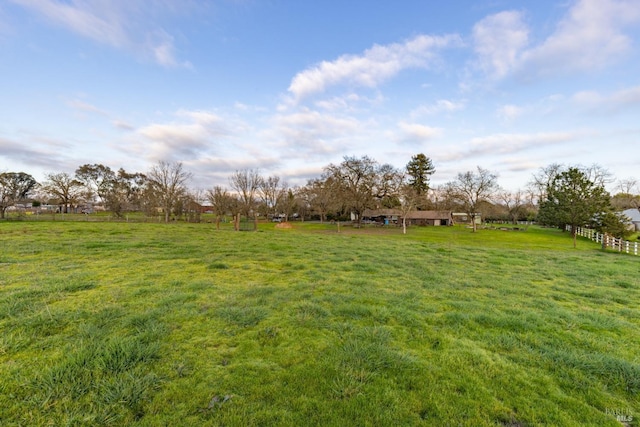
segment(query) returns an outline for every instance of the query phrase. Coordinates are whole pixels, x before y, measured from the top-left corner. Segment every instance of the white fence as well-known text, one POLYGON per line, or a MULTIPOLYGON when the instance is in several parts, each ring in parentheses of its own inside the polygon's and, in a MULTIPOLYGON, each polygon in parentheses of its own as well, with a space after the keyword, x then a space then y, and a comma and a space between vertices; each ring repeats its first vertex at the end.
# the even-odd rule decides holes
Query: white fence
MULTIPOLYGON (((610 235, 599 233, 592 229, 577 227, 577 235, 580 236, 585 237, 601 244, 604 249, 608 248, 616 251, 629 253, 636 255, 640 255, 640 244, 637 242, 632 242, 616 238, 610 235)), ((571 232, 571 226, 567 225, 566 230, 571 232)))

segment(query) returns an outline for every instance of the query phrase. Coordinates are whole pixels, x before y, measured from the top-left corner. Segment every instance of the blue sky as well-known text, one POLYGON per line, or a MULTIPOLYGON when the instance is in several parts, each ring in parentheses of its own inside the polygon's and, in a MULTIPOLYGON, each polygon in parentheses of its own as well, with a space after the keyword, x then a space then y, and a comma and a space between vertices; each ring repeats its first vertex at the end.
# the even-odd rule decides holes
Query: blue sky
POLYGON ((181 161, 193 175, 192 187, 204 189, 227 184, 229 175, 237 169, 256 168, 264 175, 278 175, 291 185, 303 185, 308 178, 321 176, 323 166, 341 161, 344 156, 367 156, 401 168, 418 152, 431 157, 437 170, 431 181, 436 186, 478 166, 497 172, 501 186, 513 190, 524 187, 536 170, 551 163, 601 165, 619 179, 640 178, 640 3, 636 0, 521 1, 517 0, 394 1, 228 0, 8 0, 0 3, 0 171, 24 171, 41 180, 46 172, 70 172, 85 163, 99 163, 133 172, 145 172, 157 161, 181 161))

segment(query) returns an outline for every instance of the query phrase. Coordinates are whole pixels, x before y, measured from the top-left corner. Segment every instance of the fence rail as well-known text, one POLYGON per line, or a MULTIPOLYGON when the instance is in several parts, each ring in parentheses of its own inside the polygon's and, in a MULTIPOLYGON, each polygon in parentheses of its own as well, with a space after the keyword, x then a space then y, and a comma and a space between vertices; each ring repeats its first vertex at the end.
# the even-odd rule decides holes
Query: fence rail
MULTIPOLYGON (((599 243, 602 245, 603 249, 611 249, 620 252, 624 252, 635 255, 640 255, 640 243, 627 241, 622 239, 618 239, 610 235, 599 233, 592 229, 581 227, 577 227, 576 234, 579 236, 584 237, 599 243)), ((566 230, 571 232, 571 226, 567 225, 566 230)))

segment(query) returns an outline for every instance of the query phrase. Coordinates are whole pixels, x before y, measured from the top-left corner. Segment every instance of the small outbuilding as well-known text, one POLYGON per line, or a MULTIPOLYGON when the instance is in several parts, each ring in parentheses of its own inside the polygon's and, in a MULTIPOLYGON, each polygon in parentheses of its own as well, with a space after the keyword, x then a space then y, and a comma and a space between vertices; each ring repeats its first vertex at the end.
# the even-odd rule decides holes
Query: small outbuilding
MULTIPOLYGON (((431 226, 444 226, 453 225, 453 217, 451 211, 409 211, 406 216, 406 225, 431 226)), ((402 211, 398 209, 378 209, 374 210, 368 209, 363 212, 362 216, 364 223, 374 223, 380 225, 394 225, 401 224, 403 216, 402 211)))

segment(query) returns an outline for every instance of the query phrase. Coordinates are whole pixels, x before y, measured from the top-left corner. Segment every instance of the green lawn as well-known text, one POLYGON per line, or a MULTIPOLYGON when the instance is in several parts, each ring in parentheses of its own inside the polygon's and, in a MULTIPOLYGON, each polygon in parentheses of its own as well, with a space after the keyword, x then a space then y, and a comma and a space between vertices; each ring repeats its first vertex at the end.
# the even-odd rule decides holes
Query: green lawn
POLYGON ((640 257, 602 252, 597 244, 580 238, 576 250, 568 233, 531 227, 526 231, 481 230, 475 234, 462 227, 409 228, 409 233, 378 227, 358 229, 330 224, 298 224, 285 231, 263 223, 258 232, 232 232, 227 224, 218 232, 213 224, 110 223, 46 221, 0 222, 0 426, 78 425, 195 426, 411 426, 621 426, 616 415, 636 426, 640 413, 640 257))

